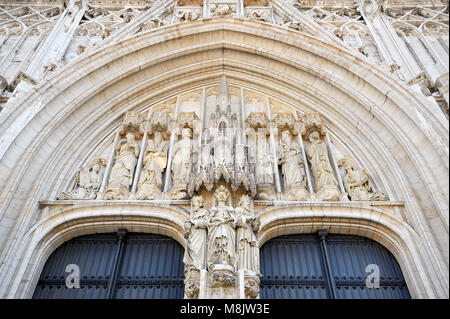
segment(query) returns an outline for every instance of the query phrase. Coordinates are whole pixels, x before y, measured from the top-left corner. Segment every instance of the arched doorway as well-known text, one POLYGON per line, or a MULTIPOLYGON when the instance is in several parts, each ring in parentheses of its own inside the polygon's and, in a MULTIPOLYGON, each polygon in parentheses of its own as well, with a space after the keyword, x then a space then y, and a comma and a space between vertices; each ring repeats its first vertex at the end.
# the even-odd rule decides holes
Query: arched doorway
POLYGON ((407 299, 411 298, 400 268, 394 257, 388 250, 378 243, 370 239, 358 236, 334 235, 319 232, 319 234, 295 235, 283 236, 272 239, 261 248, 261 272, 263 276, 261 283, 261 298, 302 299, 407 299), (379 269, 379 288, 374 276, 379 269), (373 279, 366 283, 367 278, 373 279))
POLYGON ((35 291, 33 297, 37 299, 105 299, 109 298, 120 299, 182 299, 184 294, 183 247, 174 240, 168 237, 154 234, 134 233, 127 234, 126 231, 120 231, 116 234, 98 234, 79 237, 68 241, 55 250, 46 262, 35 291), (73 272, 73 268, 65 269, 69 265, 77 265, 79 269, 80 288, 67 288, 65 279, 73 272))

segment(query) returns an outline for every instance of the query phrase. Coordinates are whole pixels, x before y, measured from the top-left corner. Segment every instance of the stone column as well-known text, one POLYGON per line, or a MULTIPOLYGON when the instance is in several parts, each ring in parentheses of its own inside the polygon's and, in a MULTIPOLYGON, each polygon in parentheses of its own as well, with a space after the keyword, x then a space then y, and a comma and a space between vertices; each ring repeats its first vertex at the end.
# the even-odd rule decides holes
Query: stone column
POLYGON ((115 155, 115 151, 117 144, 119 140, 119 132, 120 131, 116 130, 115 137, 112 145, 112 149, 110 155, 108 159, 107 166, 103 177, 102 184, 97 197, 98 199, 102 199, 102 197, 106 189, 109 178, 113 164, 115 155))
POLYGON ((270 138, 270 143, 272 151, 273 164, 273 168, 275 177, 275 181, 276 191, 278 195, 278 199, 281 199, 280 198, 282 191, 281 187, 280 176, 278 168, 278 164, 277 147, 275 142, 274 129, 272 121, 272 116, 270 108, 270 102, 269 97, 266 97, 266 104, 269 121, 268 126, 269 124, 270 138))

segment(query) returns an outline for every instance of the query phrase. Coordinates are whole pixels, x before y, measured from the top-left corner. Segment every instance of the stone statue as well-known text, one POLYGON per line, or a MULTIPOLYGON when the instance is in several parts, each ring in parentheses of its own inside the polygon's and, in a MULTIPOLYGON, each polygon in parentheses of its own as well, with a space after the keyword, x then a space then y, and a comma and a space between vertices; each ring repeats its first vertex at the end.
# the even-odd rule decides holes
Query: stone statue
POLYGON ((306 185, 306 173, 304 164, 301 158, 301 152, 300 148, 296 143, 292 141, 291 134, 289 130, 282 131, 282 136, 280 146, 280 153, 279 162, 282 166, 282 171, 285 189, 289 188, 295 185, 306 185))
POLYGON ((137 198, 139 200, 148 200, 157 198, 161 195, 162 175, 167 165, 167 157, 168 143, 164 141, 160 132, 154 132, 154 138, 150 140, 145 153, 144 160, 144 167, 139 180, 137 198))
POLYGON ((257 133, 256 144, 256 152, 255 175, 255 182, 257 186, 257 198, 261 200, 274 200, 276 197, 274 186, 274 180, 273 159, 270 153, 269 146, 267 142, 266 134, 266 130, 259 128, 257 133))
POLYGON ((215 265, 226 265, 235 268, 236 261, 235 254, 235 248, 236 236, 235 232, 236 222, 233 207, 230 206, 231 196, 230 192, 223 186, 221 186, 215 191, 214 195, 216 203, 211 209, 211 213, 208 223, 208 268, 211 269, 215 265))
POLYGON ((374 193, 370 185, 369 175, 366 169, 363 168, 356 171, 354 163, 350 160, 346 159, 339 160, 339 165, 344 167, 345 171, 344 186, 351 200, 356 201, 382 201, 388 199, 386 195, 380 192, 374 193))
POLYGON ((256 167, 255 178, 256 184, 274 184, 273 169, 273 161, 269 151, 269 147, 267 142, 265 130, 259 129, 257 135, 257 150, 256 167))
POLYGON ((72 191, 68 192, 64 192, 59 195, 57 199, 64 200, 80 200, 95 199, 100 188, 102 183, 102 180, 106 165, 106 160, 102 158, 97 158, 90 162, 89 167, 82 167, 77 171, 76 176, 76 186, 72 191))
POLYGON ((249 195, 244 195, 240 198, 239 205, 235 210, 236 217, 237 235, 236 234, 237 245, 238 261, 239 269, 243 269, 252 271, 257 274, 259 273, 259 251, 257 238, 256 234, 260 227, 260 219, 252 215, 251 208, 251 201, 249 195))
POLYGON ((185 224, 185 233, 184 235, 187 241, 185 253, 183 260, 185 267, 185 272, 190 272, 188 271, 206 269, 207 230, 209 213, 203 206, 204 202, 202 196, 196 196, 192 198, 192 211, 191 215, 185 224))
POLYGON ((314 177, 317 191, 318 191, 324 186, 330 185, 337 186, 338 184, 334 175, 333 170, 331 166, 326 145, 322 140, 318 132, 314 130, 309 136, 310 144, 308 148, 307 155, 310 162, 314 177))
POLYGON ((139 155, 139 146, 135 139, 135 134, 131 132, 126 132, 126 138, 121 140, 117 145, 115 149, 116 153, 114 165, 112 169, 110 178, 109 182, 109 186, 118 187, 122 187, 128 191, 133 181, 133 174, 137 163, 137 159, 139 155))
POLYGON ((194 146, 191 137, 191 129, 187 128, 182 128, 182 139, 175 144, 173 150, 172 173, 172 178, 173 186, 169 196, 173 199, 182 199, 186 197, 187 193, 187 187, 191 176, 192 166, 192 157, 194 150, 194 146))

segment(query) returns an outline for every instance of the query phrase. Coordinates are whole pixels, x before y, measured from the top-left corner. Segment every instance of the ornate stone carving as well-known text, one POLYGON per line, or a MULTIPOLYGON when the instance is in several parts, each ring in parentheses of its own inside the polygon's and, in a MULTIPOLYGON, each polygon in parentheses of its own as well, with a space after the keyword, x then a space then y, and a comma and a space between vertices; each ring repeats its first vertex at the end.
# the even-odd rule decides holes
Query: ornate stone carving
POLYGON ((184 9, 180 9, 182 10, 178 10, 176 14, 176 17, 179 22, 185 22, 198 20, 200 16, 199 12, 196 11, 198 10, 184 9))
POLYGON ((260 227, 260 221, 258 217, 255 217, 251 210, 251 198, 247 195, 243 195, 240 199, 238 207, 235 209, 237 232, 236 238, 237 242, 238 264, 239 269, 245 269, 254 272, 255 274, 259 274, 259 252, 257 236, 256 235, 260 227))
POLYGON ((254 177, 254 171, 253 167, 249 164, 248 159, 248 146, 238 143, 235 147, 235 154, 234 175, 234 179, 232 185, 232 190, 235 191, 242 185, 246 191, 250 193, 254 198, 256 195, 256 185, 254 177))
POLYGON ((245 297, 248 299, 255 299, 258 297, 260 289, 259 286, 259 279, 249 278, 247 279, 245 279, 244 289, 245 297))
POLYGON ((211 4, 210 10, 212 18, 213 17, 227 17, 231 16, 235 13, 235 9, 232 5, 224 4, 211 4))
POLYGON ((345 171, 344 186, 349 196, 352 201, 379 201, 388 200, 387 196, 380 192, 373 192, 369 179, 369 175, 366 169, 355 169, 355 163, 350 159, 343 159, 339 160, 338 165, 344 167, 345 171))
POLYGON ((300 123, 295 119, 294 115, 290 112, 280 112, 276 113, 272 120, 273 126, 277 128, 280 132, 285 130, 289 130, 292 134, 297 135, 299 134, 300 130, 300 123))
POLYGON ((89 167, 82 167, 77 171, 76 176, 76 186, 72 191, 68 192, 64 192, 59 195, 57 199, 64 200, 78 200, 95 199, 100 188, 102 180, 106 165, 106 160, 102 158, 96 158, 90 162, 89 167))
POLYGON ((306 177, 305 164, 302 157, 302 152, 298 144, 292 141, 291 132, 288 130, 283 130, 280 144, 280 148, 279 164, 282 165, 282 172, 284 184, 284 198, 290 200, 296 200, 303 201, 308 199, 308 194, 306 190, 306 177))
POLYGON ((194 150, 195 152, 193 141, 191 138, 191 129, 186 127, 181 130, 182 139, 174 145, 173 151, 172 172, 172 181, 173 185, 169 195, 171 199, 182 199, 187 197, 188 193, 188 184, 190 180, 191 176, 192 168, 192 161, 194 150))
POLYGON ((194 171, 193 177, 189 185, 189 196, 192 196, 192 194, 200 189, 203 184, 207 190, 210 191, 214 188, 214 174, 213 165, 212 148, 209 139, 209 131, 205 130, 200 147, 198 162, 197 163, 197 167, 194 171))
POLYGON ((181 112, 179 113, 177 121, 173 124, 175 125, 177 130, 181 130, 184 128, 189 128, 191 131, 191 136, 193 135, 194 139, 195 139, 199 136, 200 130, 200 121, 198 117, 195 112, 181 112))
POLYGON ((190 217, 185 223, 185 228, 186 248, 183 260, 185 267, 185 272, 195 271, 199 271, 206 268, 207 244, 207 232, 209 213, 206 209, 202 208, 204 204, 202 196, 196 196, 192 198, 192 212, 190 217))
POLYGON ((308 137, 312 134, 311 133, 315 131, 319 133, 320 136, 324 136, 327 134, 326 133, 322 119, 319 113, 306 113, 308 114, 304 114, 301 118, 303 125, 302 124, 301 135, 304 136, 308 137))
POLYGON ((238 126, 236 113, 231 111, 231 100, 226 79, 227 78, 223 77, 221 83, 220 87, 217 91, 216 100, 216 111, 210 115, 210 127, 203 132, 198 161, 194 169, 193 177, 189 187, 189 194, 193 194, 194 191, 198 191, 203 184, 207 190, 212 190, 213 186, 223 180, 235 191, 242 186, 255 197, 256 189, 253 172, 249 164, 247 147, 242 141, 243 137, 236 129, 238 126))
POLYGON ((266 113, 262 112, 251 112, 247 118, 245 122, 247 123, 248 127, 255 129, 260 128, 266 128, 268 125, 268 119, 266 113))
POLYGON ((236 280, 234 275, 224 272, 217 272, 212 276, 212 280, 210 282, 210 288, 229 287, 235 287, 236 285, 236 280))
POLYGON ((272 22, 271 15, 271 11, 269 10, 259 9, 255 9, 253 10, 249 10, 248 14, 248 18, 251 20, 263 22, 267 22, 268 23, 272 22))
POLYGON ((162 175, 167 165, 167 157, 168 143, 164 141, 160 132, 154 132, 154 138, 149 141, 144 158, 144 167, 141 174, 138 186, 138 191, 136 199, 141 200, 148 200, 161 198, 162 175))
POLYGON ((156 112, 153 113, 148 124, 147 132, 151 135, 155 132, 160 132, 164 135, 168 135, 167 132, 169 130, 170 126, 173 122, 172 118, 170 114, 170 110, 164 109, 163 110, 156 112))
POLYGON ((235 248, 236 238, 235 230, 236 224, 236 219, 234 210, 231 204, 231 193, 223 186, 219 186, 214 193, 215 203, 211 209, 211 213, 208 223, 208 269, 212 269, 214 265, 226 265, 235 268, 236 264, 235 248))
POLYGON ((192 299, 198 299, 200 290, 200 284, 197 280, 191 279, 185 283, 185 294, 187 298, 192 299))

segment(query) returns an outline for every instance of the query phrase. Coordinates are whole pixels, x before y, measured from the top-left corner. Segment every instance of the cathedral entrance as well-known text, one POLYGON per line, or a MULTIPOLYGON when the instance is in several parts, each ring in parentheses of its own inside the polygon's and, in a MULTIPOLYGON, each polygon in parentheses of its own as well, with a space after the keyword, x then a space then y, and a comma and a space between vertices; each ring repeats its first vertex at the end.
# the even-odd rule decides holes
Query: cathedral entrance
POLYGON ((399 265, 392 254, 385 248, 373 240, 357 236, 335 235, 329 235, 325 233, 316 234, 283 236, 272 239, 261 248, 261 272, 263 276, 261 282, 260 298, 273 299, 277 298, 286 299, 372 299, 376 298, 387 299, 407 299, 411 298, 399 265))
POLYGON ((98 234, 79 237, 65 243, 55 250, 46 262, 33 297, 37 299, 176 299, 183 299, 184 287, 184 267, 182 260, 184 251, 182 246, 169 237, 151 234, 137 233, 128 233, 119 231, 118 234, 98 234), (79 288, 77 288, 77 280, 73 277, 79 269, 79 288))

